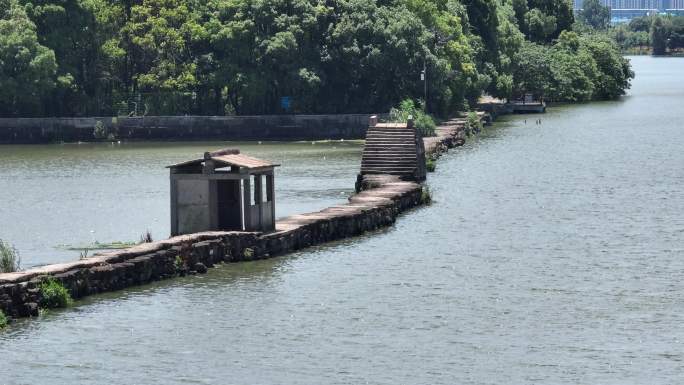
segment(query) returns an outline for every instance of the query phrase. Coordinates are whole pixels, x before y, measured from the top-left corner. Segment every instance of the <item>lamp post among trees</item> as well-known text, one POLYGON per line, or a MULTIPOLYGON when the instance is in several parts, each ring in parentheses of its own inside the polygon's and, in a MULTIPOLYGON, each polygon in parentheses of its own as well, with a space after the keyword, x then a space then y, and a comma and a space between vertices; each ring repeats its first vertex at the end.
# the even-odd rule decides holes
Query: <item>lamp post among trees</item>
POLYGON ((427 67, 426 60, 424 57, 424 63, 423 69, 421 73, 421 80, 423 81, 424 85, 424 96, 423 109, 426 113, 428 110, 427 106, 428 104, 428 96, 427 75, 427 67))

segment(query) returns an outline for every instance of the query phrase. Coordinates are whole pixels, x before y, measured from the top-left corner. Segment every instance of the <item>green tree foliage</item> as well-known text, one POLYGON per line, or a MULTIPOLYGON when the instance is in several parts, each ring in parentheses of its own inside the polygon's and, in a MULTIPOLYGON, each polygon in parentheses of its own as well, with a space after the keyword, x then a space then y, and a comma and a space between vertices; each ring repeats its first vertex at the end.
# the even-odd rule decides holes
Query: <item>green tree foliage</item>
MULTIPOLYGON (((405 99, 425 99, 428 112, 444 116, 469 109, 484 92, 505 99, 527 92, 579 101, 615 92, 600 93, 588 69, 575 67, 587 50, 555 47, 563 32, 572 30, 574 18, 568 1, 559 0, 187 0, 0 0, 0 88, 0 116, 158 115, 191 114, 206 115, 283 113, 281 98, 290 97, 294 104, 287 112, 308 113, 383 112, 405 99), (539 77, 525 68, 539 68, 539 77)), ((630 44, 628 35, 620 36, 624 44, 630 44)), ((598 45, 597 50, 607 50, 609 45, 598 45)))
POLYGON ((514 65, 513 77, 515 80, 513 88, 513 95, 517 97, 521 97, 528 93, 533 95, 537 98, 544 99, 552 93, 551 84, 553 77, 550 60, 550 48, 532 42, 526 41, 518 52, 514 58, 515 67, 514 65))
POLYGON ((632 48, 638 47, 640 49, 643 47, 648 47, 650 43, 650 38, 648 30, 646 31, 633 31, 629 29, 632 28, 623 24, 617 26, 609 31, 608 36, 612 38, 619 46, 621 50, 626 51, 632 48))
POLYGON ((57 68, 54 52, 39 43, 35 25, 28 17, 23 8, 13 0, 0 0, 0 115, 13 116, 28 112, 34 114, 42 114, 41 99, 54 89, 56 82, 55 76, 57 68))
POLYGON ((651 18, 648 16, 644 16, 642 17, 638 17, 630 20, 628 24, 629 30, 636 32, 649 32, 651 24, 651 18))
POLYGON ((512 4, 521 30, 530 40, 541 43, 550 43, 559 36, 562 31, 567 30, 571 30, 574 23, 574 16, 571 3, 565 0, 512 0, 512 4))
POLYGON ((583 10, 579 12, 580 19, 585 23, 593 28, 602 30, 607 28, 610 23, 610 8, 601 4, 600 0, 585 0, 583 4, 583 10))
POLYGON ((654 55, 663 55, 668 54, 668 49, 671 51, 676 51, 684 48, 684 16, 662 15, 653 15, 632 19, 629 24, 618 26, 610 30, 608 35, 614 39, 620 46, 622 50, 630 52, 635 50, 635 48, 650 47, 654 55))
POLYGON ((514 73, 515 83, 514 93, 519 96, 529 93, 548 100, 581 102, 596 99, 612 99, 624 94, 634 76, 628 61, 622 57, 611 41, 605 37, 597 35, 580 36, 573 32, 564 31, 553 46, 545 46, 534 43, 527 42, 520 51, 516 60, 517 66, 514 73))
POLYGON ((668 28, 664 19, 659 16, 653 18, 650 30, 650 39, 652 46, 654 55, 662 55, 666 54, 667 46, 668 32, 668 28))
POLYGON ((675 17, 671 19, 670 27, 670 31, 668 39, 668 47, 674 50, 684 48, 684 17, 675 17))
POLYGON ((525 15, 525 19, 524 21, 527 28, 529 38, 533 41, 540 42, 547 42, 552 41, 557 29, 557 20, 555 16, 546 14, 538 8, 534 8, 525 15))
POLYGON ((94 12, 95 7, 79 0, 18 0, 23 3, 28 15, 36 25, 39 43, 53 50, 58 67, 57 71, 56 86, 49 96, 45 99, 45 114, 52 115, 63 113, 73 114, 80 110, 92 113, 98 112, 96 101, 92 96, 98 96, 100 72, 98 68, 100 64, 99 45, 95 32, 98 27, 94 12))

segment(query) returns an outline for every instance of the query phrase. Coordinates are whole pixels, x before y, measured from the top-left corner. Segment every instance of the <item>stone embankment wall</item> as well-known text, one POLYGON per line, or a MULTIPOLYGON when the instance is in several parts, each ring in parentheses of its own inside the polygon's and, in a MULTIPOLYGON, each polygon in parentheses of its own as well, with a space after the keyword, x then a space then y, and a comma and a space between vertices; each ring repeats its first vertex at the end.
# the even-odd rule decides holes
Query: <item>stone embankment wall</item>
POLYGON ((104 138, 111 134, 119 140, 219 140, 241 141, 246 140, 261 140, 265 141, 288 140, 364 139, 370 114, 338 114, 336 115, 275 115, 253 116, 172 116, 126 117, 50 118, 0 118, 0 144, 25 144, 62 142, 95 141, 94 130, 97 122, 102 122, 104 129, 104 138))
MULTIPOLYGON (((318 212, 292 216, 278 221, 275 232, 265 234, 240 232, 211 232, 180 236, 157 242, 142 244, 129 249, 101 254, 75 262, 45 266, 15 273, 0 274, 0 310, 10 317, 26 317, 38 315, 41 299, 40 284, 50 277, 61 282, 74 298, 121 289, 181 275, 203 273, 216 264, 263 259, 280 255, 312 246, 336 240, 360 235, 368 231, 391 225, 395 222, 399 214, 421 204, 423 189, 420 184, 402 181, 390 176, 381 176, 368 181, 367 190, 352 196, 347 204, 331 207, 318 212)), ((425 139, 426 154, 435 158, 452 147, 463 144, 465 138, 462 121, 451 121, 437 130, 437 136, 425 139)))

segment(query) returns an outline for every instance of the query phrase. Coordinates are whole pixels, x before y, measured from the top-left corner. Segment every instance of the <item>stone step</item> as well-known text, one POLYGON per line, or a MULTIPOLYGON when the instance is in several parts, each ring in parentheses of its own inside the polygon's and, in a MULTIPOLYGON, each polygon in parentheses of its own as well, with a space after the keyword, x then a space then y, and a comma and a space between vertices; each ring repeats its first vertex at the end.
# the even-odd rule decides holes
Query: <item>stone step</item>
POLYGON ((382 157, 394 157, 398 156, 405 157, 410 157, 415 158, 416 156, 415 152, 402 151, 398 150, 387 149, 383 150, 364 151, 362 158, 367 156, 382 157))
POLYGON ((373 134, 382 135, 400 135, 415 136, 415 133, 409 130, 368 130, 365 135, 375 135, 373 134))
POLYGON ((416 147, 415 143, 411 142, 395 141, 388 141, 384 140, 386 141, 374 141, 366 142, 365 146, 367 147, 372 146, 397 146, 414 148, 416 147))
POLYGON ((409 139, 407 140, 399 138, 367 138, 365 143, 367 144, 382 143, 387 143, 408 144, 416 146, 415 145, 416 141, 413 139, 409 139))
POLYGON ((399 159, 395 160, 364 160, 361 165, 372 165, 370 164, 376 165, 380 164, 385 165, 400 165, 398 166, 405 165, 414 166, 418 163, 414 160, 406 160, 399 159))
POLYGON ((368 159, 401 159, 414 160, 418 159, 418 157, 414 155, 408 154, 364 154, 364 155, 361 159, 365 160, 368 159))
POLYGON ((361 172, 363 174, 378 174, 399 175, 409 175, 413 174, 416 170, 395 170, 373 169, 362 169, 361 172))
POLYGON ((412 170, 417 168, 417 165, 415 163, 411 164, 412 163, 405 164, 371 163, 362 163, 361 168, 364 169, 372 168, 375 169, 388 169, 397 170, 410 169, 412 170))
POLYGON ((373 139, 382 138, 401 139, 412 140, 416 138, 413 134, 405 133, 383 133, 371 132, 373 133, 368 133, 366 136, 366 140, 373 139))
POLYGON ((362 170, 366 169, 385 170, 403 171, 407 171, 411 172, 417 167, 405 166, 362 166, 362 170))

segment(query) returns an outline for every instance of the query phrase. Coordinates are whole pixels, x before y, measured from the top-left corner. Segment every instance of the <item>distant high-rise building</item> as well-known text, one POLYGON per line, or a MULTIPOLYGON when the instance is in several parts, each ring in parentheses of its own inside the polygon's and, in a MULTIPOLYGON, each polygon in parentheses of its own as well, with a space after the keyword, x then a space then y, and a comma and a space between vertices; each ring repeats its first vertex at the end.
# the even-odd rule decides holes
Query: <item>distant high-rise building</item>
MULTIPOLYGON (((664 11, 670 9, 684 9, 684 0, 601 0, 602 4, 611 8, 611 9, 636 10, 655 10, 664 11)), ((573 5, 576 10, 582 9, 584 0, 573 0, 573 5)))
MULTIPOLYGON (((611 8, 611 18, 613 22, 626 21, 635 17, 643 16, 657 12, 665 12, 673 14, 684 14, 684 0, 601 0, 602 4, 611 8)), ((583 9, 584 0, 572 0, 575 11, 583 9)))

